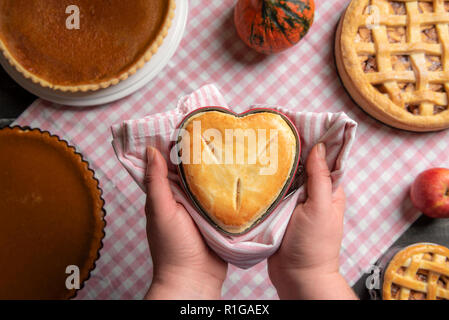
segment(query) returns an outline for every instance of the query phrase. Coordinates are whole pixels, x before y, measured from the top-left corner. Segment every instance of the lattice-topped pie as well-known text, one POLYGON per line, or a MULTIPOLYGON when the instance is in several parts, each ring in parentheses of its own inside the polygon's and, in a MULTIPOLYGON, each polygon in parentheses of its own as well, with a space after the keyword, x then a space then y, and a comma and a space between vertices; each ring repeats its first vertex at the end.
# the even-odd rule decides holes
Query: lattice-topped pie
POLYGON ((388 265, 385 271, 382 292, 382 298, 385 300, 449 300, 449 249, 440 245, 428 244, 417 244, 406 248, 395 255, 388 265))
POLYGON ((439 0, 416 1, 408 0, 353 0, 342 17, 337 31, 335 52, 338 71, 346 88, 354 100, 368 113, 379 120, 391 126, 402 129, 420 132, 441 130, 449 127, 449 1, 439 0))

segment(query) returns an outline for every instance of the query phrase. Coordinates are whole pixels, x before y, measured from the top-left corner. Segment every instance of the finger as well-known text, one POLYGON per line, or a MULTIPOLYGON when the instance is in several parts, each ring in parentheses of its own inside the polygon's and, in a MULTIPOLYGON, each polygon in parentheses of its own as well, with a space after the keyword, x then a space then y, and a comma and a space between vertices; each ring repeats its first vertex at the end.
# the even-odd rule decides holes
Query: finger
POLYGON ((169 183, 168 177, 168 170, 166 162, 162 155, 157 149, 148 146, 147 151, 147 168, 145 176, 145 182, 147 189, 147 205, 146 203, 147 214, 155 217, 152 218, 159 218, 163 219, 175 211, 176 205, 169 183))
POLYGON ((344 190, 342 186, 339 186, 333 195, 333 202, 336 212, 342 216, 344 215, 345 208, 346 204, 346 196, 344 190))
POLYGON ((306 165, 306 169, 308 177, 307 187, 308 201, 315 204, 324 204, 329 205, 332 201, 332 183, 329 169, 326 162, 326 146, 322 143, 318 143, 312 150, 308 158, 306 165))

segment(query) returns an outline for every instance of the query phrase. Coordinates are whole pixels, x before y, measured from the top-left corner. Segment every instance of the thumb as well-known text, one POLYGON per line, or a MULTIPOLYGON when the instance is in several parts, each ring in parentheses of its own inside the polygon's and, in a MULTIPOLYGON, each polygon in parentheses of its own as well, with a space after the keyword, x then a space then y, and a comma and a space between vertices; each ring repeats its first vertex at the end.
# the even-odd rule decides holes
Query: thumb
POLYGON ((147 202, 146 207, 147 215, 157 218, 162 218, 168 216, 175 211, 176 205, 169 183, 167 176, 168 176, 168 170, 166 161, 158 150, 152 147, 147 147, 147 167, 145 177, 145 182, 147 189, 147 202))
POLYGON ((307 161, 306 168, 308 177, 307 188, 308 198, 307 202, 311 205, 318 206, 325 205, 327 206, 332 204, 332 184, 330 172, 326 162, 326 147, 324 143, 320 143, 312 149, 307 161))

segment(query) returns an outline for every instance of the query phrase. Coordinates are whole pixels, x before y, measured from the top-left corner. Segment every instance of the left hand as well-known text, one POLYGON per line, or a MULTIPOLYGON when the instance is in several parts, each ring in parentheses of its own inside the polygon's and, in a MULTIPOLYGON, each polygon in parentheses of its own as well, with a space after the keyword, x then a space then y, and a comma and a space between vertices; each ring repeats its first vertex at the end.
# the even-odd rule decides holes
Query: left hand
POLYGON ((216 255, 205 243, 193 220, 183 206, 175 201, 167 177, 168 171, 166 162, 158 150, 149 147, 147 151, 148 164, 146 173, 147 195, 146 211, 147 219, 147 236, 153 260, 154 271, 152 284, 146 297, 148 299, 219 299, 221 295, 221 288, 226 276, 227 264, 216 255))

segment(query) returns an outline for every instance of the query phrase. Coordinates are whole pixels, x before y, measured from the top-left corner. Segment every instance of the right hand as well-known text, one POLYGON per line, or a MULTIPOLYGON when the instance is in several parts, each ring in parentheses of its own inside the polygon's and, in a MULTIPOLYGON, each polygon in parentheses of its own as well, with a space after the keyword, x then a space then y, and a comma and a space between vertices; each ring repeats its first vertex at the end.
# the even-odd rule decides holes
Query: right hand
POLYGON ((306 168, 308 176, 307 189, 308 196, 306 202, 297 207, 292 216, 280 248, 268 261, 268 269, 270 278, 277 289, 280 298, 293 299, 354 299, 356 296, 339 272, 339 257, 343 233, 343 221, 345 206, 345 194, 340 186, 333 195, 330 173, 325 159, 326 151, 324 144, 319 144, 312 149, 307 161, 306 168))

